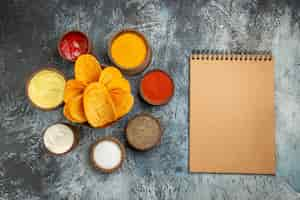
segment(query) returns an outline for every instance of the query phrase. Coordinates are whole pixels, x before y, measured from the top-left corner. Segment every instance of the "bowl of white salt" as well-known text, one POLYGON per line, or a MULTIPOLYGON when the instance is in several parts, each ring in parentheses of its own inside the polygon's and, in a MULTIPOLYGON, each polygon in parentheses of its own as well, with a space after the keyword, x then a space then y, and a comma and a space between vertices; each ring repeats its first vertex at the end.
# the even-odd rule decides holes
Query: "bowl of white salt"
POLYGON ((91 146, 90 155, 90 160, 92 164, 96 169, 101 171, 105 173, 111 173, 119 169, 122 165, 125 159, 125 149, 123 145, 117 138, 111 137, 103 137, 99 139, 91 146))

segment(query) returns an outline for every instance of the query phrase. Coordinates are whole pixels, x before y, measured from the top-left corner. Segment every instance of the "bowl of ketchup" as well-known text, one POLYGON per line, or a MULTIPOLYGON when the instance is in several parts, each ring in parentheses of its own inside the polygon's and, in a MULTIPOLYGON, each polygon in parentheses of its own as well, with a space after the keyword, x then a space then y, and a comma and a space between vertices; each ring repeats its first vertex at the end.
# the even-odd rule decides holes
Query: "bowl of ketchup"
POLYGON ((58 51, 61 57, 69 61, 74 62, 80 55, 90 53, 91 49, 91 42, 88 37, 87 35, 82 32, 78 31, 70 31, 63 34, 58 43, 58 51))

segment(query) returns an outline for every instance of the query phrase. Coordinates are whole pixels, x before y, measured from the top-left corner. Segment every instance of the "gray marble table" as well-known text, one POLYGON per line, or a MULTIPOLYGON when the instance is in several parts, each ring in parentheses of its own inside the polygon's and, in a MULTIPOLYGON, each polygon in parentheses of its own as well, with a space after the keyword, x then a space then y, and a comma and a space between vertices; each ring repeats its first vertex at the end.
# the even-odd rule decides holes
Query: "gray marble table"
POLYGON ((299 194, 295 192, 300 190, 300 2, 296 0, 202 0, 195 1, 183 0, 179 1, 137 0, 120 1, 114 0, 103 1, 95 0, 84 1, 74 0, 1 0, 0 5, 0 145, 0 200, 21 199, 92 199, 120 199, 124 200, 145 199, 237 199, 280 199, 287 200, 300 199, 299 194), (193 49, 214 49, 240 51, 269 50, 274 54, 276 61, 276 132, 277 154, 277 176, 242 175, 189 174, 187 169, 188 147, 188 57, 193 49), (176 84, 176 92, 172 102, 162 107, 149 107, 137 97, 137 86, 140 76, 130 77, 136 99, 133 111, 118 123, 106 129, 96 130, 86 127, 79 127, 82 134, 80 144, 74 151, 64 157, 54 157, 47 155, 43 149, 41 139, 42 130, 54 122, 65 121, 61 108, 50 112, 43 112, 32 107, 25 96, 25 81, 32 71, 50 64, 59 68, 69 77, 73 77, 73 66, 59 57, 55 46, 60 35, 67 30, 78 29, 87 33, 93 41, 95 53, 102 63, 108 63, 106 43, 110 35, 115 31, 124 27, 136 28, 146 34, 153 48, 153 61, 149 69, 158 68, 166 70, 173 76, 176 84), (138 153, 127 147, 127 158, 122 170, 108 176, 95 171, 89 164, 88 151, 90 144, 99 137, 112 134, 125 143, 123 128, 129 118, 142 111, 150 112, 161 120, 165 130, 161 146, 146 153, 138 153))

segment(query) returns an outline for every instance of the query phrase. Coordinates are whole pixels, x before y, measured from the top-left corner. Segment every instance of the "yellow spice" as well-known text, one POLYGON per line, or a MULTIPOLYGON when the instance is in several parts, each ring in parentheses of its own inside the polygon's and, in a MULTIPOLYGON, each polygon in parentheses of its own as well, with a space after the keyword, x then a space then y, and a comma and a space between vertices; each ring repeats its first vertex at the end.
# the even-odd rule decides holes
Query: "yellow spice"
POLYGON ((125 33, 123 33, 118 36, 113 40, 111 48, 111 55, 114 61, 125 68, 134 68, 141 64, 145 59, 146 57, 147 51, 147 47, 142 37, 135 33, 129 32, 125 33))
POLYGON ((42 70, 34 75, 30 81, 28 87, 28 95, 32 102, 38 106, 42 108, 47 109, 53 108, 57 106, 63 102, 64 91, 65 85, 65 80, 63 76, 59 73, 52 70, 42 70))

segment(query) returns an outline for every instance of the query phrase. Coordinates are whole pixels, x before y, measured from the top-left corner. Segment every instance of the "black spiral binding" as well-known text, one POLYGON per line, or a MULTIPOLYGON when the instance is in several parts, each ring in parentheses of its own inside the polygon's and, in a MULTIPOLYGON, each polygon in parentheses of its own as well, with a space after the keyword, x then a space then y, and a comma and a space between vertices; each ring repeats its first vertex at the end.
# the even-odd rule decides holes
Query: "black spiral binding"
POLYGON ((272 61, 273 59, 271 52, 267 51, 247 52, 236 52, 220 51, 200 50, 193 50, 191 55, 191 59, 194 60, 205 60, 212 61, 210 60, 235 61, 258 61, 263 62, 272 61))

